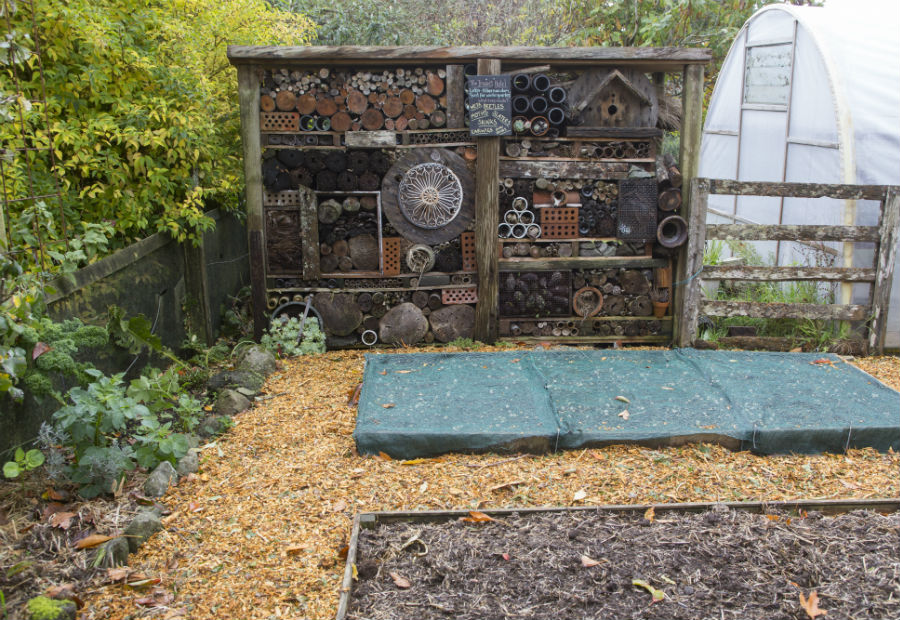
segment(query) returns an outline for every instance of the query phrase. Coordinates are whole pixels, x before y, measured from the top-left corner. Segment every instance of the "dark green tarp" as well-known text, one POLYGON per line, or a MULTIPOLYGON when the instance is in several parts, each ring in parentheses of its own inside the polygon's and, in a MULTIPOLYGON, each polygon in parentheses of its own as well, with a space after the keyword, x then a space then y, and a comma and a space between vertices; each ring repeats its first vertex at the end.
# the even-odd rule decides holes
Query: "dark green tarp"
POLYGON ((821 354, 678 350, 587 350, 568 349, 486 353, 368 354, 354 435, 360 453, 384 452, 395 458, 411 458, 457 451, 573 449, 619 443, 671 445, 692 441, 716 441, 737 449, 750 449, 760 453, 796 453, 839 452, 853 446, 900 450, 900 394, 834 355, 821 354))

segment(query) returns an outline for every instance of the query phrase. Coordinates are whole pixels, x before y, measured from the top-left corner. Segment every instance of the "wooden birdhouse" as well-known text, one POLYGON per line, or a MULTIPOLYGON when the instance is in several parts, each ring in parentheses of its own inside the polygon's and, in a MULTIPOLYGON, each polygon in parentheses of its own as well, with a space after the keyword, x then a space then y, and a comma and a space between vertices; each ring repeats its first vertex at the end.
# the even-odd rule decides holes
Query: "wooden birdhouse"
POLYGON ((582 125, 593 127, 620 128, 654 127, 657 121, 658 103, 654 87, 648 78, 643 74, 631 69, 598 69, 585 72, 572 87, 572 113, 582 125))

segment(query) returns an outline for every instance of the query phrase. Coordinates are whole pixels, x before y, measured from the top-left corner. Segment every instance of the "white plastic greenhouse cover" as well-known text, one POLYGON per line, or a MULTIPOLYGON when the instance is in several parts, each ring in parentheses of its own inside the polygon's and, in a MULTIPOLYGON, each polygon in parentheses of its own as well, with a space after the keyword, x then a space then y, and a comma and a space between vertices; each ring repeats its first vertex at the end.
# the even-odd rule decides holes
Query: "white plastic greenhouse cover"
MULTIPOLYGON (((722 66, 709 105, 703 131, 699 176, 737 180, 900 185, 900 0, 827 0, 824 7, 766 6, 752 16, 738 34, 722 66)), ((813 224, 878 224, 878 202, 756 197, 709 196, 710 223, 813 224)), ((757 247, 763 257, 773 257, 778 264, 805 264, 836 259, 836 264, 871 266, 874 249, 855 244, 830 244, 830 255, 796 243, 760 242, 757 247)), ((900 268, 894 270, 886 345, 892 348, 900 347, 900 268)), ((855 285, 852 292, 853 303, 868 303, 869 286, 855 285)), ((843 302, 850 302, 850 288, 844 288, 843 302)))

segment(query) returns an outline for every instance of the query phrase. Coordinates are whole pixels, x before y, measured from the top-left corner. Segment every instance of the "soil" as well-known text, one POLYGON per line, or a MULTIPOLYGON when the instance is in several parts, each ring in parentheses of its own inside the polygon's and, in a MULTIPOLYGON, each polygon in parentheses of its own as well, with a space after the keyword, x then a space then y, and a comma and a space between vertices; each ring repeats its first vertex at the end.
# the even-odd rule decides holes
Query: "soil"
POLYGON ((746 620, 811 619, 800 598, 817 594, 819 609, 827 611, 828 620, 900 618, 900 515, 858 511, 836 516, 747 513, 718 504, 709 512, 693 514, 667 512, 651 521, 644 515, 588 511, 520 514, 490 522, 390 523, 360 532, 357 561, 359 579, 352 594, 348 619, 401 620, 512 618, 533 619, 630 618, 680 620, 735 618, 746 620), (632 584, 638 578, 664 593, 664 599, 654 602, 648 590, 632 584))

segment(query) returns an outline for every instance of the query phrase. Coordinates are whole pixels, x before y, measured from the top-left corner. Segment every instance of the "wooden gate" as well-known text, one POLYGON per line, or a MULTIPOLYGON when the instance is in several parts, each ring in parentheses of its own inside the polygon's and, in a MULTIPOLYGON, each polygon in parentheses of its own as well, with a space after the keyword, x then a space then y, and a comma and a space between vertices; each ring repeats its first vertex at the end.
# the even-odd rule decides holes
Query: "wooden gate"
POLYGON ((688 248, 685 261, 680 265, 678 282, 685 288, 677 298, 675 312, 681 326, 677 329, 676 346, 690 346, 696 337, 699 315, 718 317, 740 316, 766 318, 786 318, 852 321, 865 321, 868 329, 868 342, 870 353, 883 353, 891 284, 900 233, 900 186, 833 185, 802 183, 743 182, 695 177, 692 182, 688 248), (882 203, 879 226, 771 225, 739 224, 706 224, 708 198, 710 194, 813 198, 856 199, 878 200, 882 203), (876 244, 874 266, 866 268, 853 267, 741 266, 703 266, 704 247, 707 240, 838 242, 872 242, 876 244), (865 282, 871 284, 869 304, 832 304, 769 303, 737 301, 718 301, 703 299, 700 285, 701 273, 704 280, 766 281, 798 281, 865 282))

